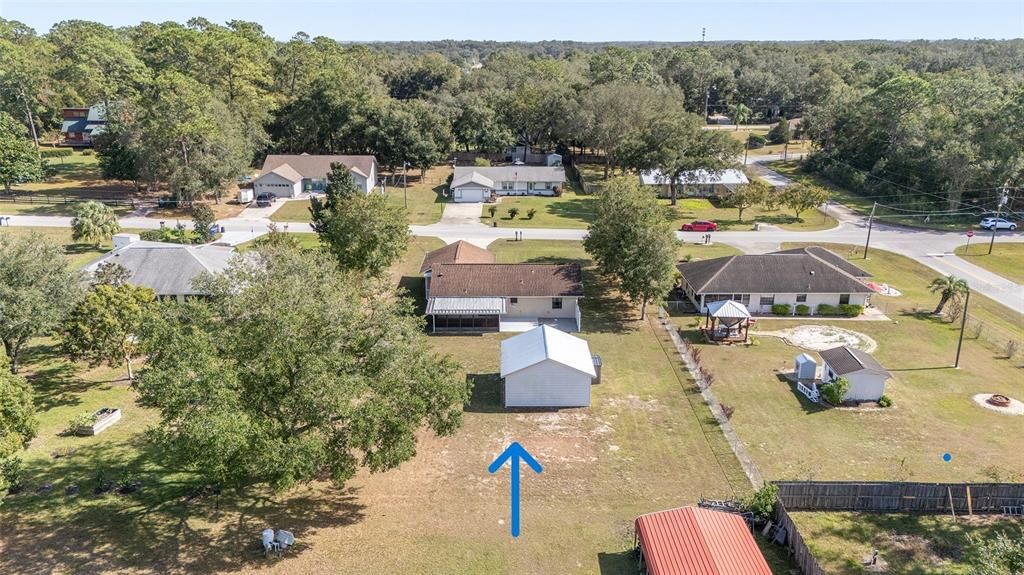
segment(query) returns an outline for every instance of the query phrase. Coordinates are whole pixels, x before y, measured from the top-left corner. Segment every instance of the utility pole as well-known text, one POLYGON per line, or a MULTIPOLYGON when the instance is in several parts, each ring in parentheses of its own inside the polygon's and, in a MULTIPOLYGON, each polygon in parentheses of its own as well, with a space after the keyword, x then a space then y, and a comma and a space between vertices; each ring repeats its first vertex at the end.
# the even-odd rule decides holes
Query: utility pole
POLYGON ((996 220, 993 224, 991 232, 990 243, 988 251, 988 255, 991 255, 993 250, 995 237, 998 229, 998 221, 1001 216, 1001 210, 1004 204, 1007 202, 1009 181, 1006 181, 1001 191, 1001 195, 998 202, 996 216, 996 220))
POLYGON ((961 323, 954 368, 958 368, 960 359, 962 345, 964 334, 965 326, 968 314, 968 310, 970 294, 969 288, 966 293, 964 306, 962 313, 961 323))
POLYGON ((747 160, 749 148, 749 134, 748 137, 745 141, 744 146, 745 146, 744 151, 744 165, 747 165, 747 160))
POLYGON ((408 161, 403 161, 403 185, 404 199, 405 209, 408 210, 407 182, 407 169, 409 165, 408 161))
POLYGON ((873 220, 875 212, 877 206, 877 202, 874 202, 871 212, 869 216, 867 236, 865 244, 864 251, 863 259, 867 259, 869 246, 873 224, 873 220))

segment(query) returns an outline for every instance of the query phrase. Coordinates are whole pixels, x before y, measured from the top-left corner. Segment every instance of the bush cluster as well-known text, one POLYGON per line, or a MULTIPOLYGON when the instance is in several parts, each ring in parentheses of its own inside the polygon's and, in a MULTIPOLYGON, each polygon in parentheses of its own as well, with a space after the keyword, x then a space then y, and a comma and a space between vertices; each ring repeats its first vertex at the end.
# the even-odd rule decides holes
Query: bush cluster
POLYGON ((863 306, 852 304, 841 304, 837 306, 833 306, 829 304, 819 304, 816 309, 816 314, 822 316, 833 316, 856 317, 860 315, 863 311, 863 306))
POLYGON ((811 310, 809 306, 804 304, 796 304, 795 311, 796 315, 801 316, 809 316, 811 310))
POLYGON ((773 315, 787 316, 791 314, 791 306, 788 304, 773 304, 771 307, 771 311, 773 315))
POLYGON ((71 157, 73 154, 73 150, 69 148, 44 148, 40 150, 40 156, 43 158, 56 158, 71 157))
POLYGON ((831 382, 823 385, 820 388, 821 395, 831 404, 836 406, 841 405, 845 397, 849 390, 849 384, 847 380, 843 378, 839 378, 831 382))

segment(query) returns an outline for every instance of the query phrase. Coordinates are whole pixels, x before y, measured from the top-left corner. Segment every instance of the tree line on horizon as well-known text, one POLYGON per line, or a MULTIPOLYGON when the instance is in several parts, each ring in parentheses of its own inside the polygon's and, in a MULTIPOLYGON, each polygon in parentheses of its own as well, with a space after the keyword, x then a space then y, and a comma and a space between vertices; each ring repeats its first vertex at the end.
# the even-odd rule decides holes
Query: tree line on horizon
POLYGON ((108 128, 98 144, 104 175, 194 198, 215 191, 269 153, 368 153, 392 170, 405 164, 422 170, 448 159, 454 150, 497 152, 517 143, 565 153, 585 149, 603 155, 608 171, 659 168, 671 174, 697 168, 720 169, 733 163, 743 144, 727 134, 702 129, 706 114, 720 113, 745 122, 769 123, 798 116, 816 148, 808 167, 864 195, 911 208, 954 209, 968 203, 991 203, 996 185, 1021 182, 1024 164, 1024 40, 678 43, 483 42, 471 41, 348 43, 300 32, 285 42, 272 39, 258 23, 236 20, 221 24, 195 17, 184 24, 167 22, 116 28, 81 20, 59 22, 43 35, 16 21, 0 20, 0 111, 8 114, 20 137, 53 142, 64 107, 106 103, 108 128))

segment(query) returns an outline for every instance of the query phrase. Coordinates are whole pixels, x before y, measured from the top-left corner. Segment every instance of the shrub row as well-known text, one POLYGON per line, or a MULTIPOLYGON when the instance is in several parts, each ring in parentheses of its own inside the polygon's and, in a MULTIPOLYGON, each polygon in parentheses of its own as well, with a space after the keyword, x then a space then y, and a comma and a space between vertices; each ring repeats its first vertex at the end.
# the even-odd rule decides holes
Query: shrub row
POLYGON ((44 148, 40 150, 40 156, 43 158, 56 158, 71 157, 74 151, 70 148, 44 148))
POLYGON ((850 304, 841 304, 837 306, 833 306, 828 304, 819 304, 816 309, 816 315, 825 316, 834 316, 857 317, 863 312, 863 306, 850 304))

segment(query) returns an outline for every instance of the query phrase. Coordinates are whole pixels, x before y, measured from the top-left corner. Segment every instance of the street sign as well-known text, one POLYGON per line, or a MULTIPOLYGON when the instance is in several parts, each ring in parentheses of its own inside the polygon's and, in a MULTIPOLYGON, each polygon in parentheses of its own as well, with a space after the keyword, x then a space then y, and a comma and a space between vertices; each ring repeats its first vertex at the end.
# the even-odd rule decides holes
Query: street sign
POLYGON ((965 233, 968 238, 972 238, 975 235, 973 230, 969 230, 965 233))

